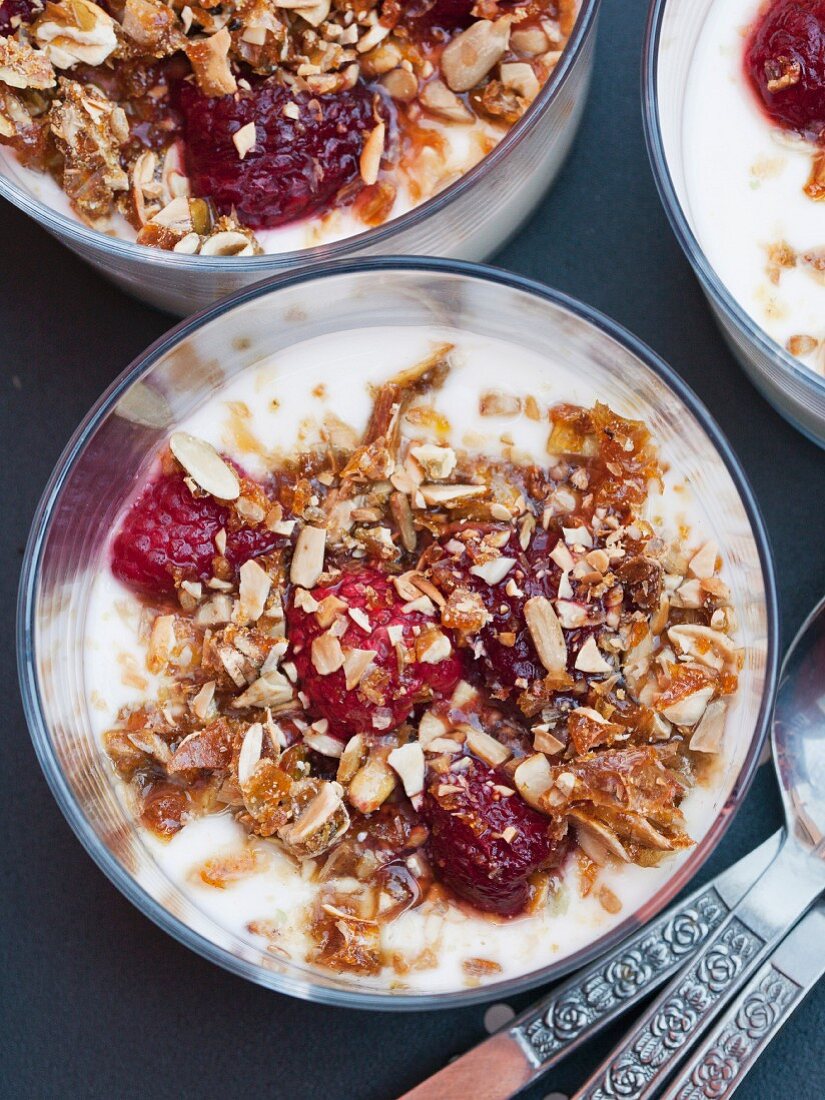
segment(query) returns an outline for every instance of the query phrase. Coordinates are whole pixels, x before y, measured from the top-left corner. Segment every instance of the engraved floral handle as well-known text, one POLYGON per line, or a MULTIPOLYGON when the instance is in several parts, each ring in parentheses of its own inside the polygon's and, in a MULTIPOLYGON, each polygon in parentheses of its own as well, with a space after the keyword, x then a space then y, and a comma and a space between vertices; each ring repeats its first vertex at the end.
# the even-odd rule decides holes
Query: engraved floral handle
POLYGON ((675 1084, 663 1094, 662 1100, 723 1100, 737 1089, 750 1069, 786 1021, 825 972, 825 902, 821 902, 799 923, 758 971, 715 1026, 687 1064, 682 1066, 675 1084))
POLYGON ((473 1096, 474 1100, 503 1100, 516 1094, 659 985, 685 964, 719 926, 779 851, 781 833, 777 833, 718 877, 673 906, 621 944, 615 950, 574 975, 500 1031, 403 1096, 402 1100, 454 1100, 459 1096, 473 1096))
POLYGON ((643 1015, 626 1038, 601 1065, 573 1100, 642 1100, 657 1094, 689 1047, 698 1040, 724 1004, 733 997, 793 923, 809 907, 825 886, 825 863, 809 855, 792 840, 784 844, 778 856, 746 896, 719 925, 700 950, 643 1015))

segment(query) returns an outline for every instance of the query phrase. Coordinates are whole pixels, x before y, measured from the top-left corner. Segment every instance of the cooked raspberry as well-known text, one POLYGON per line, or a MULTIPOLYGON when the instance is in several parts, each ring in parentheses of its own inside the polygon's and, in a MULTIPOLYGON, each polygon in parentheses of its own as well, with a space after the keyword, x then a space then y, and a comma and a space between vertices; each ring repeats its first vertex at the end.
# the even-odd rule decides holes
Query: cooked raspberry
POLYGON ((114 575, 133 589, 152 595, 160 595, 175 592, 175 578, 204 581, 212 577, 212 564, 216 554, 215 537, 222 528, 227 532, 225 556, 235 569, 250 559, 269 552, 286 540, 263 527, 229 530, 230 510, 211 497, 196 498, 192 495, 181 473, 160 476, 148 484, 123 518, 113 543, 111 564, 114 575))
POLYGON ((272 79, 225 97, 205 97, 189 82, 180 87, 180 105, 183 113, 186 166, 195 195, 211 198, 221 215, 236 211, 240 221, 252 227, 274 227, 307 216, 330 205, 342 188, 359 180, 359 160, 366 135, 376 126, 376 110, 386 115, 384 100, 363 85, 332 96, 311 96, 272 79), (248 123, 256 124, 256 144, 241 160, 231 136, 248 123), (288 104, 300 112, 297 120, 283 113, 288 104))
POLYGON ((473 759, 469 770, 434 777, 429 783, 420 812, 430 829, 427 851, 436 876, 456 893, 480 909, 508 916, 521 912, 529 899, 529 876, 537 871, 559 866, 564 856, 564 842, 553 838, 553 826, 549 819, 531 808, 516 792, 506 795, 496 786, 514 790, 506 776, 473 759))
POLYGON ((0 35, 7 35, 13 33, 18 23, 25 24, 31 23, 42 9, 42 5, 34 0, 1 0, 0 5, 0 35))
POLYGON ((403 611, 404 605, 389 577, 375 569, 364 567, 348 571, 332 583, 315 587, 310 594, 318 604, 334 596, 350 610, 338 609, 348 620, 346 630, 337 637, 344 654, 351 650, 369 650, 375 655, 357 685, 347 689, 345 668, 325 674, 318 673, 312 657, 312 642, 327 631, 315 612, 308 612, 295 604, 293 595, 287 608, 288 636, 301 687, 308 699, 311 712, 329 720, 331 734, 345 740, 359 732, 380 732, 397 727, 409 716, 415 704, 450 693, 461 675, 461 662, 453 648, 444 659, 434 663, 416 660, 416 641, 420 644, 437 625, 436 618, 421 611, 403 611), (368 616, 370 630, 352 618, 352 611, 368 616), (393 626, 401 629, 401 640, 397 647, 388 633, 393 626), (399 651, 407 656, 399 671, 399 651))
MULTIPOLYGON (((464 554, 457 558, 449 557, 435 563, 432 570, 435 583, 447 593, 458 584, 480 595, 489 616, 489 621, 474 638, 483 644, 481 659, 493 675, 488 685, 495 691, 506 691, 516 686, 518 681, 534 682, 545 677, 546 672, 538 656, 524 617, 524 605, 531 597, 542 596, 553 600, 557 598, 561 571, 549 556, 559 538, 559 533, 536 528, 526 552, 522 549, 516 533, 501 550, 501 555, 515 559, 516 564, 502 581, 491 585, 469 571, 476 560, 475 553, 479 539, 470 541, 464 554)), ((566 633, 570 667, 590 631, 576 630, 566 633)), ((452 534, 444 541, 451 541, 452 534)))
POLYGON ((819 142, 825 140, 825 0, 775 0, 753 24, 747 41, 744 58, 745 70, 766 111, 774 122, 819 142))

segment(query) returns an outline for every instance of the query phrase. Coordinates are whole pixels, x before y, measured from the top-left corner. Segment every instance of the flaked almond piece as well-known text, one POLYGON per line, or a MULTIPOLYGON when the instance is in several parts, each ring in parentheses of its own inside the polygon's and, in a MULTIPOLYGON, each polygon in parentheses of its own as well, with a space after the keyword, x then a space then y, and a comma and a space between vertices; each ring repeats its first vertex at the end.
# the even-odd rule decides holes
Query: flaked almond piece
POLYGON ((550 765, 544 753, 536 753, 520 763, 514 773, 513 780, 519 793, 526 802, 536 809, 544 811, 540 801, 553 784, 553 779, 550 765))
POLYGON ((146 664, 149 670, 154 673, 159 672, 168 662, 176 643, 175 626, 175 615, 158 615, 153 622, 147 650, 146 664))
POLYGON ((304 743, 310 748, 324 756, 332 758, 340 758, 343 753, 344 746, 341 741, 325 732, 311 727, 304 732, 303 739, 304 743))
POLYGON ((549 600, 540 596, 527 600, 524 607, 524 615, 532 639, 541 662, 547 671, 557 673, 567 671, 567 648, 560 621, 549 600))
MULTIPOLYGON (((340 810, 346 812, 343 806, 343 788, 336 782, 323 782, 319 791, 308 804, 296 823, 281 830, 279 834, 287 845, 294 848, 322 829, 340 810)), ((339 829, 337 835, 345 830, 339 829)))
POLYGON ((346 682, 346 690, 352 690, 357 687, 363 677, 374 661, 376 653, 372 650, 358 649, 343 649, 344 657, 343 666, 346 682))
POLYGON ((238 697, 231 704, 233 708, 240 709, 255 707, 276 707, 285 705, 293 699, 293 689, 288 679, 278 670, 274 669, 261 676, 256 680, 238 697))
POLYGON ((495 738, 483 731, 467 726, 465 743, 473 754, 493 768, 497 767, 504 763, 512 754, 510 750, 495 738))
POLYGON ((595 638, 591 635, 580 649, 575 662, 575 668, 581 672, 596 674, 613 672, 613 668, 603 656, 598 647, 595 638))
POLYGON ((447 84, 454 92, 465 92, 474 88, 493 68, 501 59, 508 47, 511 19, 505 17, 494 21, 480 20, 454 37, 443 51, 440 60, 441 69, 447 84))
POLYGON ((312 640, 311 649, 311 661, 318 675, 330 675, 344 666, 345 657, 339 639, 328 631, 312 640))
POLYGON ((258 722, 249 726, 244 737, 238 757, 238 783, 243 788, 249 781, 261 757, 263 744, 263 725, 258 722))
POLYGON ((516 559, 502 556, 478 565, 471 566, 470 573, 482 579, 489 585, 496 585, 504 579, 516 563, 516 559))
POLYGON ((205 96, 220 96, 234 93, 237 89, 237 83, 231 68, 228 55, 231 45, 231 36, 228 28, 224 26, 216 33, 206 38, 189 42, 184 50, 192 66, 199 89, 205 96))
POLYGON ((265 571, 254 559, 250 559, 240 567, 239 598, 239 620, 242 624, 257 621, 263 613, 271 587, 271 579, 265 571))
POLYGON ((452 447, 429 443, 425 443, 410 447, 410 454, 421 467, 426 477, 433 481, 438 481, 448 477, 456 467, 457 461, 455 452, 452 447))
POLYGON ((558 619, 562 627, 566 629, 575 629, 586 625, 588 618, 588 612, 586 606, 578 602, 566 599, 560 599, 556 601, 555 608, 558 619))
POLYGON ((250 122, 239 128, 232 136, 232 140, 238 153, 239 159, 243 160, 250 151, 255 147, 257 140, 257 136, 256 127, 254 122, 250 122))
POLYGON ((450 727, 448 722, 432 711, 425 711, 420 718, 418 729, 418 736, 419 742, 422 746, 427 747, 432 742, 442 737, 449 731, 450 727))
POLYGON ((720 671, 726 667, 735 670, 737 663, 737 650, 728 636, 720 631, 697 623, 685 623, 668 628, 668 638, 678 655, 689 657, 698 664, 720 671))
POLYGON ((302 528, 297 539, 290 568, 290 579, 292 583, 307 589, 312 588, 317 582, 323 572, 326 540, 326 530, 308 525, 302 528))
POLYGON ((186 432, 175 432, 170 439, 170 448, 174 456, 200 489, 221 500, 236 500, 240 494, 240 483, 236 474, 209 443, 186 432))
POLYGON ((601 864, 605 862, 605 853, 625 863, 630 862, 629 856, 616 835, 602 823, 580 811, 575 809, 570 811, 569 816, 576 824, 579 843, 585 852, 594 862, 601 864))
POLYGON ((709 704, 703 716, 695 728, 689 744, 690 750, 713 754, 721 752, 724 736, 727 707, 723 700, 715 700, 709 704))
POLYGON ((367 751, 365 739, 363 734, 355 734, 345 745, 339 761, 337 776, 338 781, 345 784, 350 782, 365 761, 367 751))
POLYGON ((469 122, 473 121, 473 115, 461 99, 441 81, 437 79, 431 81, 424 86, 418 100, 427 111, 451 122, 469 122))
POLYGON ((375 812, 389 797, 396 785, 396 773, 382 757, 376 756, 370 758, 364 766, 360 768, 351 781, 347 794, 349 803, 364 814, 375 812))
POLYGON ((360 157, 359 166, 361 177, 365 184, 370 185, 374 184, 377 180, 380 168, 381 159, 383 155, 385 143, 386 128, 384 122, 379 122, 370 133, 364 143, 360 157))
POLYGON ((448 505, 452 502, 460 502, 464 500, 485 495, 488 491, 486 486, 482 485, 462 484, 425 484, 419 486, 419 491, 426 504, 434 506, 442 504, 448 505))
POLYGON ((499 70, 501 81, 507 87, 512 89, 529 102, 533 101, 539 93, 541 85, 532 66, 526 61, 501 63, 499 70))
POLYGON ((532 728, 533 740, 533 745, 536 752, 550 755, 554 755, 562 751, 565 747, 563 742, 553 735, 547 723, 540 723, 532 728))
POLYGON ((207 720, 214 697, 216 685, 216 681, 210 680, 202 686, 195 696, 190 701, 190 709, 202 722, 207 720))
POLYGON ((699 579, 711 578, 715 574, 718 551, 717 544, 710 539, 696 552, 689 562, 688 569, 691 575, 699 579))
POLYGON ((0 37, 0 82, 15 89, 44 89, 54 87, 56 80, 54 69, 45 52, 33 49, 30 45, 14 37, 0 37))
POLYGON ((452 651, 452 645, 447 635, 436 629, 432 629, 416 640, 416 656, 418 661, 428 664, 437 664, 449 658, 452 651))
POLYGON ((388 762, 400 779, 408 798, 415 799, 423 791, 425 772, 425 763, 423 750, 418 742, 409 742, 393 750, 388 757, 388 762))
POLYGON ((677 726, 688 727, 696 726, 704 714, 715 690, 711 685, 700 689, 678 700, 663 708, 661 712, 666 718, 677 726))

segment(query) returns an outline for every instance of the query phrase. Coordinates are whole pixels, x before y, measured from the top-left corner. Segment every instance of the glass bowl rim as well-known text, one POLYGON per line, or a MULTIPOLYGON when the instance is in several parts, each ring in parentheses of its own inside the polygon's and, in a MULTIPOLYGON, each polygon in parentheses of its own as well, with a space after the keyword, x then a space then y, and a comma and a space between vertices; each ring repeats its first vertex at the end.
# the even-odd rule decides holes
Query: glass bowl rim
POLYGON ((622 326, 594 308, 534 280, 489 265, 425 257, 367 257, 335 265, 317 265, 274 276, 213 304, 170 329, 127 366, 90 409, 62 452, 47 483, 32 520, 20 580, 17 619, 17 660, 24 713, 38 760, 59 807, 84 848, 107 877, 136 908, 177 941, 234 974, 281 993, 324 1004, 387 1011, 405 1011, 466 1006, 516 994, 558 978, 600 956, 660 912, 693 877, 717 845, 746 795, 756 770, 772 712, 779 667, 779 617, 774 567, 764 520, 744 470, 711 414, 687 384, 651 349, 622 326), (729 795, 707 834, 685 861, 644 907, 644 922, 636 909, 606 935, 570 956, 518 977, 476 988, 446 992, 400 993, 369 990, 329 988, 309 980, 269 971, 235 955, 196 932, 151 897, 90 828, 58 764, 44 718, 36 669, 34 639, 40 560, 50 532, 50 520, 64 484, 94 432, 126 390, 150 370, 161 357, 197 329, 240 306, 286 287, 342 275, 391 270, 445 274, 492 283, 536 297, 591 325, 628 350, 654 372, 699 421, 729 473, 744 508, 758 554, 765 592, 767 626, 765 684, 749 747, 729 795))
MULTIPOLYGON (((765 356, 774 361, 804 389, 812 391, 821 400, 825 400, 825 379, 801 363, 757 324, 732 295, 711 264, 692 229, 677 194, 664 149, 658 95, 658 76, 664 16, 669 5, 679 0, 651 0, 642 53, 642 112, 646 146, 657 190, 671 229, 705 291, 722 312, 729 316, 736 326, 765 356)), ((825 443, 792 417, 788 417, 796 429, 821 447, 825 443)))
POLYGON ((110 236, 52 208, 0 174, 0 194, 60 238, 81 247, 89 247, 115 258, 170 270, 220 272, 255 272, 264 278, 268 264, 295 265, 337 259, 365 247, 391 240, 398 234, 415 227, 437 214, 470 189, 532 131, 558 96, 571 75, 593 32, 601 0, 582 0, 576 23, 555 69, 528 110, 505 134, 501 141, 471 169, 441 191, 405 213, 385 223, 330 243, 282 252, 247 257, 193 256, 152 248, 110 236))

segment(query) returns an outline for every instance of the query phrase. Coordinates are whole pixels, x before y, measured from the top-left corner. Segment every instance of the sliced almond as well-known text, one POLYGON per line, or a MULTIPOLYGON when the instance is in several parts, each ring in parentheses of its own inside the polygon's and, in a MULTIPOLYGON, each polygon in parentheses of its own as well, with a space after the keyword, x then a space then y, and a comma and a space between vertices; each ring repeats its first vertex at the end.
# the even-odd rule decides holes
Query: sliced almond
POLYGON ((328 631, 314 639, 311 646, 311 657, 314 668, 319 675, 329 675, 343 667, 345 659, 342 647, 338 638, 328 631))
POLYGON ((158 615, 153 622, 147 650, 146 664, 149 670, 154 673, 160 672, 163 667, 167 664, 176 644, 175 625, 175 615, 158 615))
POLYGON ((438 481, 450 476, 456 466, 457 460, 455 452, 451 447, 428 443, 410 447, 410 453, 423 470, 425 476, 433 481, 438 481))
POLYGON ((210 711, 215 692, 216 682, 212 680, 204 684, 197 693, 190 701, 190 707, 193 713, 202 721, 206 721, 210 711))
POLYGON ((697 725, 691 738, 689 746, 691 750, 706 753, 720 753, 723 744, 727 709, 725 702, 721 700, 715 700, 709 704, 703 716, 697 725))
POLYGON ((309 589, 315 585, 323 572, 326 540, 326 531, 322 528, 307 525, 302 528, 297 539, 290 568, 290 579, 293 584, 309 589))
POLYGON ((232 135, 232 139, 241 160, 255 147, 257 140, 256 126, 254 122, 250 122, 241 127, 232 135))
POLYGON ((221 500, 236 500, 240 494, 240 483, 236 474, 209 443, 186 432, 175 432, 170 439, 170 448, 174 456, 201 490, 221 500))
POLYGON ((350 783, 347 795, 349 802, 362 813, 371 813, 376 811, 386 800, 395 788, 396 782, 396 773, 382 757, 374 756, 356 773, 350 783))
POLYGON ((332 758, 341 758, 344 746, 341 741, 324 732, 311 727, 304 732, 303 739, 304 743, 310 748, 324 756, 332 758))
POLYGON ((714 688, 710 686, 701 688, 695 692, 678 700, 662 709, 661 713, 670 721, 679 726, 692 727, 698 723, 704 714, 714 693, 714 688))
POLYGON ((551 768, 546 756, 542 753, 537 753, 523 760, 515 770, 513 779, 518 791, 527 803, 537 809, 542 810, 540 800, 552 786, 553 780, 551 768))
POLYGON ((370 185, 374 184, 377 180, 380 168, 381 159, 384 151, 386 128, 384 122, 379 122, 370 133, 363 145, 359 164, 361 177, 365 184, 370 185))
POLYGON ((419 742, 423 747, 427 747, 432 741, 442 737, 449 731, 450 727, 449 723, 431 711, 425 711, 420 718, 418 729, 418 736, 419 742))
POLYGON ((560 621, 549 600, 544 597, 534 597, 526 601, 524 608, 524 614, 530 634, 542 664, 548 672, 564 672, 567 667, 567 649, 560 621))
POLYGON ((473 115, 462 100, 441 80, 435 79, 427 83, 421 91, 419 100, 426 110, 448 121, 460 123, 473 121, 473 115))
POLYGON ((433 506, 444 504, 448 505, 452 502, 460 502, 464 500, 485 495, 487 491, 487 487, 483 485, 461 484, 421 484, 419 491, 426 504, 433 506))
POLYGON ((346 690, 352 690, 357 687, 363 677, 374 661, 376 653, 372 650, 356 649, 343 649, 344 657, 343 665, 346 681, 346 690))
POLYGON ((698 579, 704 579, 712 577, 715 573, 718 554, 718 548, 716 543, 710 540, 703 545, 690 560, 688 568, 690 573, 698 579))
POLYGON ((400 778, 405 791, 409 798, 413 798, 421 793, 424 785, 425 765, 423 750, 418 742, 410 742, 393 750, 388 757, 388 762, 400 778))
POLYGON ((344 747, 339 762, 337 776, 338 781, 345 784, 349 782, 359 770, 366 758, 366 744, 363 734, 357 734, 350 738, 344 747))
POLYGON ((271 579, 262 567, 254 559, 250 559, 240 567, 239 596, 239 610, 238 621, 242 623, 256 622, 263 613, 271 587, 271 579))
POLYGON ((597 863, 605 863, 604 854, 606 853, 626 863, 631 861, 628 854, 616 835, 606 826, 601 822, 578 810, 571 810, 569 816, 576 824, 579 843, 583 850, 597 863))
POLYGON ((343 788, 336 782, 324 782, 319 792, 309 803, 297 822, 283 831, 282 836, 289 845, 295 845, 305 840, 327 823, 342 807, 343 788))
POLYGON ((500 64, 499 71, 502 83, 507 87, 512 89, 529 102, 533 101, 541 90, 541 85, 532 66, 527 62, 508 62, 500 64))
POLYGON ((598 647, 595 638, 591 635, 580 649, 575 662, 575 668, 581 672, 596 674, 614 672, 613 668, 603 656, 598 647))
POLYGON ((588 613, 587 609, 583 604, 573 601, 565 599, 560 599, 556 601, 555 608, 558 618, 562 627, 566 629, 575 629, 586 625, 588 618, 588 613))
POLYGON ((502 556, 490 560, 479 565, 475 565, 470 568, 470 572, 483 580, 489 585, 496 585, 504 579, 516 563, 516 559, 502 556))
POLYGON ((495 66, 507 50, 509 40, 511 19, 505 17, 495 21, 479 20, 453 38, 442 52, 440 62, 442 72, 449 88, 456 92, 465 92, 474 88, 495 66))
POLYGON ((263 743, 263 725, 258 722, 249 726, 244 737, 238 757, 238 781, 241 787, 245 786, 251 778, 255 768, 261 758, 263 743))
POLYGON ((416 646, 416 656, 421 663, 437 664, 449 658, 452 652, 452 645, 449 638, 442 631, 432 630, 426 636, 426 640, 423 646, 416 646))
POLYGON ((549 755, 554 755, 562 751, 565 747, 564 743, 554 736, 551 732, 547 724, 538 724, 532 728, 534 750, 537 752, 549 755))
POLYGON ((466 745, 473 754, 493 768, 497 767, 509 759, 512 754, 510 750, 495 738, 483 731, 478 730, 469 726, 466 731, 466 745))

